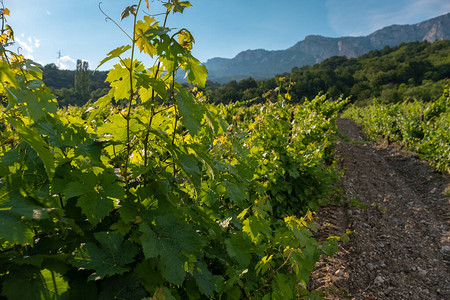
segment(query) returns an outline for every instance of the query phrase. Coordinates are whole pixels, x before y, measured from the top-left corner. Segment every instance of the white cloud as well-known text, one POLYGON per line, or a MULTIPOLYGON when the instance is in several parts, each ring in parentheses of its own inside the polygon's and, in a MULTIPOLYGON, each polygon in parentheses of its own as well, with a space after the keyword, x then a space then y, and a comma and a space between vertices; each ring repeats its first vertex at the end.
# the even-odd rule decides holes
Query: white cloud
POLYGON ((340 35, 345 36, 355 36, 366 35, 384 27, 394 24, 413 24, 450 12, 450 1, 434 0, 366 0, 362 1, 346 0, 327 0, 326 5, 328 12, 328 21, 333 30, 340 35))
POLYGON ((24 33, 20 34, 20 38, 16 36, 15 41, 18 45, 18 52, 22 54, 27 58, 30 59, 34 59, 33 55, 32 54, 35 50, 36 49, 40 47, 40 40, 34 37, 30 37, 26 38, 25 37, 24 33))
POLYGON ((74 69, 76 64, 76 61, 69 56, 67 54, 66 56, 62 56, 58 61, 59 68, 62 69, 74 69))

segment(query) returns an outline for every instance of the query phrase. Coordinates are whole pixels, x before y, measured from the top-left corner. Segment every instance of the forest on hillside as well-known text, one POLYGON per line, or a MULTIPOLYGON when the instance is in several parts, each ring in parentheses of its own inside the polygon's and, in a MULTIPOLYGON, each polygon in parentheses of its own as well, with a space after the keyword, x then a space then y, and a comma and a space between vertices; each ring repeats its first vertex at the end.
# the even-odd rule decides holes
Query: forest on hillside
MULTIPOLYGON (((333 57, 313 66, 294 67, 291 73, 282 74, 274 78, 259 81, 249 78, 224 84, 207 81, 206 86, 203 90, 211 103, 227 103, 254 99, 256 103, 264 100, 268 94, 280 86, 279 77, 284 78, 281 92, 289 91, 294 102, 303 102, 304 98, 312 99, 319 93, 327 93, 331 98, 350 97, 353 103, 368 104, 375 98, 384 103, 398 102, 407 98, 429 101, 440 96, 447 80, 450 76, 450 40, 443 40, 432 43, 422 42, 404 43, 396 47, 386 47, 382 50, 374 50, 357 58, 333 57)), ((43 75, 44 81, 53 91, 61 107, 71 105, 81 106, 90 100, 94 102, 107 93, 109 89, 109 83, 105 82, 108 72, 102 71, 90 72, 90 86, 87 91, 83 91, 76 87, 75 81, 77 70, 59 70, 55 64, 45 65, 43 75)))

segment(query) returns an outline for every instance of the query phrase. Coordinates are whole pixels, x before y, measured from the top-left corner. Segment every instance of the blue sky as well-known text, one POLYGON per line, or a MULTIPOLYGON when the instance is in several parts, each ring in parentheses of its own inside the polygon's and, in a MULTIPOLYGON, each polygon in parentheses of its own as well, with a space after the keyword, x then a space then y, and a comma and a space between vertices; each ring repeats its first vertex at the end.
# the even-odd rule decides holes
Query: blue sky
MULTIPOLYGON (((193 7, 186 9, 184 15, 170 15, 167 26, 177 28, 187 27, 197 40, 192 53, 202 62, 214 57, 232 58, 242 50, 263 48, 269 50, 286 49, 312 33, 331 37, 367 35, 380 28, 394 24, 412 24, 450 12, 450 1, 446 0, 252 0, 192 0, 193 7)), ((13 28, 16 38, 16 43, 12 50, 20 46, 20 53, 42 64, 55 63, 64 69, 74 69, 77 58, 89 61, 91 68, 95 68, 110 50, 128 43, 127 38, 111 21, 107 22, 99 10, 97 0, 4 0, 4 4, 11 12, 8 22, 13 28), (58 63, 58 51, 63 56, 58 63)), ((108 14, 126 28, 130 28, 131 18, 119 21, 120 14, 126 6, 136 4, 139 0, 103 0, 102 7, 108 14)), ((150 1, 150 13, 162 12, 160 1, 150 1)))

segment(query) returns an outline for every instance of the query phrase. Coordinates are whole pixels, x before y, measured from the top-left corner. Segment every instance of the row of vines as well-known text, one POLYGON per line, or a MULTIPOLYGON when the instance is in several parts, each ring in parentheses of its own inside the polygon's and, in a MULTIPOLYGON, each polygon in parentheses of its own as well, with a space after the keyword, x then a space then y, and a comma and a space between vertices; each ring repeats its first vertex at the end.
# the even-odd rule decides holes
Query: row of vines
MULTIPOLYGON (((311 211, 326 203, 333 191, 332 186, 339 176, 334 164, 333 150, 336 140, 335 118, 347 101, 330 101, 321 95, 303 105, 289 104, 289 94, 279 94, 276 102, 268 101, 264 104, 236 103, 226 106, 213 106, 205 103, 203 95, 195 89, 189 91, 175 80, 181 69, 191 84, 204 86, 207 70, 190 54, 194 40, 188 29, 170 30, 166 23, 172 13, 181 13, 191 4, 187 1, 171 0, 163 3, 165 11, 160 22, 148 14, 139 20, 139 11, 150 3, 146 0, 125 9, 121 17, 133 19, 133 32, 129 35, 131 43, 111 51, 102 62, 117 59, 107 78, 112 90, 94 104, 58 110, 55 98, 44 84, 40 66, 8 50, 7 45, 13 41, 13 31, 2 32, 0 71, 2 104, 0 110, 0 298, 15 299, 235 299, 290 299, 315 296, 307 288, 310 274, 320 257, 337 251, 337 236, 318 242, 313 236, 315 228, 311 211), (135 58, 138 51, 152 57, 156 62, 149 68, 135 58)), ((4 7, 1 11, 3 23, 8 12, 4 7)))
POLYGON ((444 172, 450 172, 450 97, 448 89, 446 88, 441 97, 430 102, 415 101, 411 102, 407 101, 394 104, 382 104, 376 103, 366 107, 361 107, 351 106, 343 115, 352 118, 362 125, 368 136, 373 139, 382 138, 400 143, 423 159, 427 160, 438 170, 444 172))

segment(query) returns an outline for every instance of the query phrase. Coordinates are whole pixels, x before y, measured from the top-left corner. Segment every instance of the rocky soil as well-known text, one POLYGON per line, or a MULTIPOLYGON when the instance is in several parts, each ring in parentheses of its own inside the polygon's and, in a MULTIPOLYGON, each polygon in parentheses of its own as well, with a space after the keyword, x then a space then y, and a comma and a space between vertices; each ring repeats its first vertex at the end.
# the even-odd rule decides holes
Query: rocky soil
POLYGON ((338 122, 339 131, 344 137, 337 146, 337 152, 341 168, 346 172, 340 185, 345 193, 341 204, 330 206, 318 212, 316 218, 320 229, 318 234, 319 238, 331 235, 340 235, 351 229, 350 240, 347 244, 340 246, 340 251, 331 258, 326 258, 317 264, 311 279, 309 288, 323 290, 326 299, 450 299, 450 196, 450 177, 446 174, 437 173, 427 163, 417 159, 398 145, 383 143, 370 143, 365 141, 358 127, 353 121, 341 118, 338 122))

